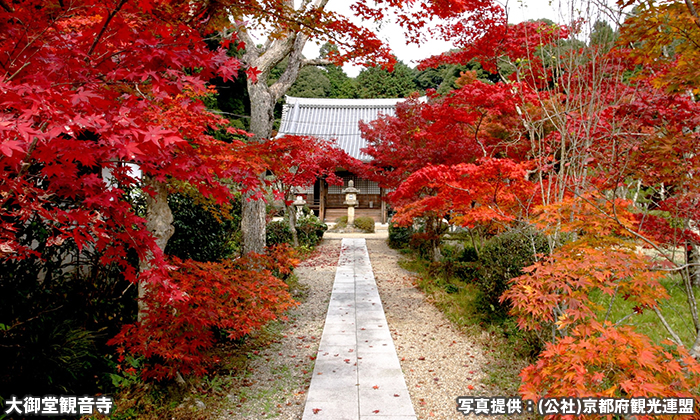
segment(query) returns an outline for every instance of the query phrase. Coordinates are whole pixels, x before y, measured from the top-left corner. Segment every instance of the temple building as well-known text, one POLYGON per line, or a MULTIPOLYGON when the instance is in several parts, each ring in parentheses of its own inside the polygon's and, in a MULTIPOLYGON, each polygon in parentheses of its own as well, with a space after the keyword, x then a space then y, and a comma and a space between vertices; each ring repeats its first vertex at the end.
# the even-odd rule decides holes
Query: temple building
MULTIPOLYGON (((394 115, 396 104, 406 99, 350 99, 300 98, 287 96, 283 110, 281 123, 278 136, 289 135, 311 136, 327 140, 332 140, 349 155, 362 161, 368 161, 372 158, 361 151, 366 146, 366 141, 360 136, 359 121, 370 122, 382 115, 394 115)), ((338 168, 337 175, 343 179, 344 185, 330 185, 320 178, 313 186, 306 189, 304 197, 310 208, 323 220, 332 222, 336 219, 347 214, 347 205, 343 204, 345 198, 342 192, 350 180, 354 180, 354 187, 360 191, 357 195, 358 204, 355 208, 355 217, 366 216, 372 217, 377 222, 386 223, 388 218, 387 207, 384 199, 385 191, 375 182, 360 178, 343 168, 338 168)))

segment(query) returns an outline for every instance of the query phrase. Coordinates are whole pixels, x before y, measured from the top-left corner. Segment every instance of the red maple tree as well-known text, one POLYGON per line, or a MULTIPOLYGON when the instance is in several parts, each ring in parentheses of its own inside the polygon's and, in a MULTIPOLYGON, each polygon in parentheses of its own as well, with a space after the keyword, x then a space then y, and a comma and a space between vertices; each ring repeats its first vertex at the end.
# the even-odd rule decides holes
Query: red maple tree
MULTIPOLYGON (((680 261, 673 254, 697 244, 698 190, 698 109, 693 97, 660 89, 658 75, 669 74, 666 62, 660 73, 634 70, 641 53, 622 46, 614 48, 578 42, 571 34, 586 22, 578 21, 568 27, 531 22, 514 25, 493 21, 466 30, 457 23, 452 33, 467 40, 461 50, 427 60, 425 64, 462 63, 475 58, 486 68, 501 75, 503 83, 487 89, 503 92, 498 104, 515 111, 499 115, 497 105, 483 101, 478 90, 461 89, 426 105, 412 104, 410 118, 385 118, 367 128, 371 151, 379 156, 374 171, 397 188, 393 198, 400 200, 396 219, 406 224, 417 218, 447 220, 471 227, 493 223, 534 226, 547 236, 551 251, 517 277, 503 298, 522 327, 545 330, 548 343, 538 362, 523 371, 522 395, 529 398, 572 396, 663 396, 696 397, 700 378, 700 323, 691 278, 697 262, 689 256, 680 261), (658 309, 667 295, 662 282, 668 272, 679 274, 688 298, 688 317, 695 331, 690 341, 681 339, 658 309), (628 319, 646 310, 655 312, 671 340, 655 343, 626 324, 628 319), (610 309, 599 308, 590 297, 597 292, 609 295, 611 306, 625 300, 633 303, 633 312, 620 319, 609 319, 610 309), (478 99, 485 103, 487 125, 475 131, 474 118, 478 99), (472 106, 470 113, 451 100, 464 92, 462 103, 472 106), (490 170, 506 163, 518 171, 507 172, 490 170), (490 137, 488 127, 504 135, 490 137), (422 111, 436 107, 428 119, 422 111), (406 160, 405 164, 392 157, 394 153, 406 160), (488 111, 499 116, 489 121, 488 111), (439 124, 441 114, 445 116, 445 125, 439 124)), ((684 49, 677 59, 695 59, 684 49)), ((633 21, 640 34, 639 20, 633 21)))
MULTIPOLYGON (((98 1, 70 2, 21 1, 0 9, 0 17, 6 29, 0 34, 2 109, 0 161, 3 167, 0 183, 2 194, 0 241, 2 257, 15 259, 36 256, 35 246, 23 243, 16 233, 22 225, 39 218, 47 227, 47 245, 73 241, 79 249, 89 246, 103 253, 103 264, 124 264, 126 249, 135 249, 142 259, 161 258, 161 253, 129 199, 128 190, 142 186, 150 194, 148 182, 161 183, 172 177, 190 183, 204 194, 224 201, 231 192, 216 179, 229 178, 248 188, 257 182, 250 175, 256 168, 256 157, 248 153, 242 143, 225 144, 210 137, 206 129, 225 125, 225 121, 207 112, 200 99, 208 93, 206 81, 218 72, 228 79, 240 66, 237 60, 227 56, 223 49, 211 51, 203 41, 212 31, 205 22, 215 16, 215 11, 181 2, 167 2, 156 7, 152 1, 117 2, 109 7, 98 1), (144 177, 137 177, 127 164, 137 164, 144 177), (107 168, 111 174, 107 179, 102 174, 107 168), (224 156, 238 156, 234 159, 220 159, 224 156)), ((127 277, 134 282, 136 272, 124 265, 127 277)))
POLYGON ((243 66, 223 48, 211 49, 207 43, 228 21, 228 8, 239 2, 139 1, 25 1, 0 2, 0 167, 0 260, 3 264, 25 260, 37 266, 46 266, 56 254, 70 266, 46 273, 46 280, 63 275, 65 270, 79 274, 86 264, 96 264, 98 272, 116 268, 120 279, 139 284, 139 323, 128 326, 115 341, 131 351, 168 362, 174 368, 200 373, 201 348, 211 344, 211 327, 227 328, 236 336, 280 314, 292 302, 283 285, 271 276, 272 267, 262 271, 255 265, 277 262, 282 269, 289 255, 279 253, 232 268, 224 264, 210 269, 212 277, 201 278, 192 261, 167 263, 162 252, 173 230, 166 198, 175 185, 185 185, 210 201, 227 203, 235 189, 245 191, 261 184, 257 176, 266 167, 258 151, 240 141, 222 142, 209 135, 220 128, 236 135, 224 119, 209 112, 201 100, 212 93, 207 81, 218 75, 229 81, 243 66), (249 279, 251 291, 239 300, 215 300, 210 292, 241 293, 237 288, 248 285, 242 279, 249 279), (185 347, 191 337, 171 329, 180 322, 189 322, 196 339, 192 347, 185 347), (215 286, 217 272, 240 284, 215 286), (221 318, 233 307, 249 314, 221 318), (213 312, 195 312, 201 302, 208 302, 213 312), (174 306, 190 319, 172 319, 174 306), (25 235, 32 228, 40 235, 25 235), (156 340, 155 326, 162 327, 156 340))
POLYGON ((322 179, 331 184, 342 185, 342 178, 338 177, 335 172, 340 167, 348 168, 357 164, 356 160, 331 142, 307 136, 286 135, 258 145, 260 155, 265 157, 268 169, 273 177, 272 183, 275 190, 282 200, 292 235, 293 245, 298 247, 299 243, 296 227, 296 210, 290 205, 297 195, 297 189, 311 187, 318 179, 322 179))

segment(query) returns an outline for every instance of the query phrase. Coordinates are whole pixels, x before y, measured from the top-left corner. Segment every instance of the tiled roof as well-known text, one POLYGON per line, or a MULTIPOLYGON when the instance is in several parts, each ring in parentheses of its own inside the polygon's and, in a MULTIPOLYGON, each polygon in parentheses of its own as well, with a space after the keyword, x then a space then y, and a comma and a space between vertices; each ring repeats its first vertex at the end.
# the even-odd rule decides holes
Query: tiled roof
POLYGON ((380 114, 387 115, 394 115, 396 104, 406 99, 339 99, 317 98, 299 98, 287 96, 282 115, 282 120, 278 136, 287 134, 312 136, 328 140, 335 140, 337 144, 351 156, 364 161, 371 160, 370 156, 361 152, 362 148, 366 147, 366 142, 361 136, 359 128, 359 121, 369 122, 377 119, 380 114))

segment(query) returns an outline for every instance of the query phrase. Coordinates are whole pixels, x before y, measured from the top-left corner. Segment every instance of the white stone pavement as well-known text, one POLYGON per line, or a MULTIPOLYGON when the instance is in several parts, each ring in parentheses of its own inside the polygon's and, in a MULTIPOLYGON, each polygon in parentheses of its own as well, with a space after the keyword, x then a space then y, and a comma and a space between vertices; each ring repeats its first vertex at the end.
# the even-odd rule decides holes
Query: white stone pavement
POLYGON ((335 280, 319 349, 303 415, 303 420, 355 420, 366 419, 417 420, 415 414, 378 293, 364 238, 343 238, 335 280))

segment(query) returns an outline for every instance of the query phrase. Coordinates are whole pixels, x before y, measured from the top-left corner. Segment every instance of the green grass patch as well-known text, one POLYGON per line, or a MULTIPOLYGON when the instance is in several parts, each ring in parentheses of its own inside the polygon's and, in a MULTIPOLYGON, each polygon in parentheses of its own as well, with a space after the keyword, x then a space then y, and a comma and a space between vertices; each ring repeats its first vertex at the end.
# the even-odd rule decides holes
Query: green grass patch
POLYGON ((465 283, 458 279, 454 278, 447 280, 430 275, 427 261, 411 258, 399 260, 399 265, 403 268, 419 275, 417 282, 419 288, 429 295, 434 303, 446 316, 450 321, 473 334, 480 333, 481 316, 476 311, 475 301, 478 291, 474 285, 465 283))
MULTIPOLYGON (((610 296, 595 289, 590 295, 591 300, 603 308, 598 314, 598 319, 603 321, 608 313, 607 321, 634 326, 638 332, 649 336, 655 343, 659 343, 666 339, 670 339, 670 335, 654 311, 648 308, 641 313, 635 313, 633 303, 625 300, 623 296, 610 296)), ((680 275, 670 275, 660 283, 665 287, 670 297, 666 300, 660 302, 660 311, 668 323, 688 348, 692 347, 696 337, 683 282, 680 275)), ((700 288, 694 286, 695 297, 700 296, 700 288)))
POLYGON ((538 350, 535 337, 529 333, 520 331, 511 319, 489 319, 486 314, 479 310, 478 302, 480 291, 477 285, 465 282, 455 277, 447 278, 431 275, 430 262, 410 257, 399 261, 401 267, 418 275, 417 284, 420 289, 425 292, 438 309, 442 311, 448 320, 475 339, 483 348, 489 364, 483 367, 486 377, 482 382, 489 387, 489 395, 517 395, 520 382, 519 374, 522 369, 531 363, 538 350))
MULTIPOLYGON (((417 274, 417 284, 453 324, 478 340, 488 360, 483 369, 487 377, 481 381, 488 387, 488 395, 517 395, 521 381, 519 375, 523 368, 535 362, 549 337, 538 337, 535 332, 521 331, 513 318, 508 315, 508 307, 499 303, 498 298, 510 279, 519 275, 521 267, 531 264, 526 249, 527 242, 515 235, 502 235, 482 241, 478 254, 467 242, 451 238, 443 253, 445 260, 439 263, 422 260, 414 250, 398 249, 406 258, 399 263, 402 267, 417 274)), ((635 304, 627 300, 620 294, 613 298, 596 289, 588 297, 601 307, 596 316, 599 321, 607 320, 611 322, 634 326, 638 333, 646 335, 656 344, 668 339, 671 335, 653 310, 646 309, 639 313, 635 313, 635 304)), ((660 282, 668 292, 669 298, 659 303, 661 312, 670 326, 688 348, 692 347, 696 337, 684 285, 680 275, 672 274, 660 282)), ((539 252, 541 242, 539 236, 532 236, 539 252)), ((700 296, 700 288, 694 287, 695 296, 700 296)))

